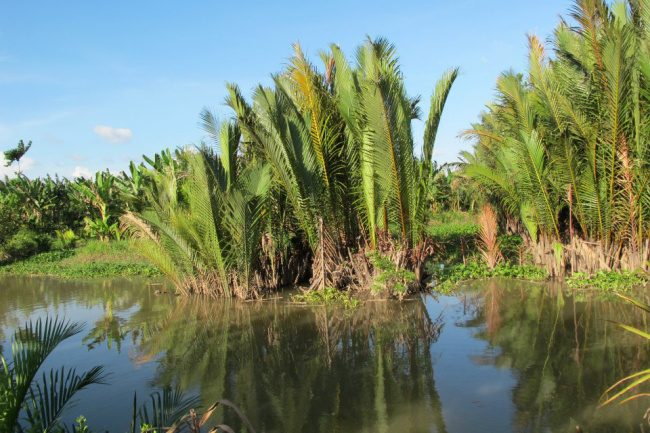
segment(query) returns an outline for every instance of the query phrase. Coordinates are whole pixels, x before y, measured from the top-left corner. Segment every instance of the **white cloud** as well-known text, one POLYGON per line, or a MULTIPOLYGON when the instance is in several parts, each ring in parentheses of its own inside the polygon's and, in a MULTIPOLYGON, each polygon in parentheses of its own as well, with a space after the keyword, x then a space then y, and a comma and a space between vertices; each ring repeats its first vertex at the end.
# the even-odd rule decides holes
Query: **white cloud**
POLYGON ((76 166, 72 174, 72 177, 75 178, 81 177, 90 178, 92 177, 92 174, 90 170, 84 167, 78 166, 76 166))
POLYGON ((70 157, 72 160, 82 162, 80 161, 84 161, 86 158, 85 156, 77 154, 71 154, 70 157))
POLYGON ((113 144, 117 144, 130 141, 132 137, 132 131, 127 128, 114 128, 109 126, 97 125, 92 129, 95 133, 107 141, 113 144))
MULTIPOLYGON (((0 153, 0 177, 4 178, 5 175, 11 178, 15 177, 18 170, 18 163, 13 163, 10 167, 5 167, 6 161, 0 153)), ((35 159, 28 157, 22 157, 20 163, 20 169, 23 174, 25 171, 30 170, 35 164, 35 159)))

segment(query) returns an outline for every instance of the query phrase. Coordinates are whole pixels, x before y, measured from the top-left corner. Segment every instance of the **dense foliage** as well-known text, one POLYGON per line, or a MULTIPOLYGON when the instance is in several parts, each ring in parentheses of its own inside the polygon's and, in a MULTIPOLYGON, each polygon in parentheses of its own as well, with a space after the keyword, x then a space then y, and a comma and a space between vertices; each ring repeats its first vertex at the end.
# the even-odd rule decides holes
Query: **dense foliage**
POLYGON ((98 172, 93 179, 78 178, 73 181, 64 178, 52 177, 29 179, 23 175, 10 179, 0 180, 0 257, 5 256, 11 259, 20 259, 55 248, 62 249, 73 247, 80 238, 107 240, 120 238, 119 217, 129 206, 125 192, 130 184, 126 182, 127 176, 117 177, 107 172, 98 172))
POLYGON ((465 176, 480 184, 501 207, 509 228, 526 236, 533 248, 537 263, 545 265, 552 275, 563 275, 567 269, 592 273, 600 269, 634 269, 646 266, 650 250, 648 238, 650 227, 650 143, 650 2, 645 0, 619 1, 610 4, 602 0, 578 0, 570 13, 575 25, 562 21, 551 38, 552 51, 550 55, 538 37, 530 36, 530 65, 525 75, 509 71, 498 79, 496 99, 467 134, 476 141, 473 153, 463 153, 465 176))
POLYGON ((421 288, 428 258, 444 263, 482 261, 491 269, 504 262, 543 266, 550 276, 608 271, 647 269, 650 256, 650 194, 649 190, 650 96, 650 0, 609 3, 599 0, 578 0, 570 14, 575 26, 563 20, 553 34, 551 55, 537 37, 530 36, 530 65, 525 75, 509 71, 498 79, 496 100, 465 135, 475 140, 474 152, 463 152, 461 164, 439 165, 432 161, 434 143, 444 104, 459 71, 453 68, 443 75, 432 94, 421 149, 415 145, 411 124, 422 117, 418 97, 408 96, 394 47, 383 39, 367 40, 349 60, 335 44, 321 54, 322 70, 311 64, 297 44, 285 70, 273 76, 272 87, 257 86, 248 101, 235 84, 228 84, 226 103, 233 111, 233 118, 220 122, 206 109, 200 123, 210 139, 196 147, 163 152, 117 176, 101 171, 92 179, 28 179, 22 175, 0 183, 0 258, 21 259, 52 248, 66 249, 85 237, 102 241, 131 237, 135 246, 185 293, 247 297, 310 278, 312 289, 374 288, 390 263, 397 274, 410 276, 398 285, 401 293, 421 288), (472 217, 456 225, 432 219, 466 212, 472 217))
POLYGON ((144 178, 141 208, 128 212, 122 219, 141 252, 155 262, 184 293, 249 296, 311 274, 313 288, 370 287, 378 273, 366 252, 377 252, 398 267, 415 272, 414 288, 422 281, 422 267, 429 251, 424 235, 430 208, 429 181, 433 169, 432 156, 436 133, 446 98, 459 71, 453 69, 443 75, 431 97, 431 108, 426 122, 421 159, 414 142, 410 124, 420 117, 419 99, 407 95, 394 47, 383 39, 369 40, 358 49, 354 63, 349 62, 338 46, 332 45, 329 52, 322 55, 325 71, 319 71, 308 61, 297 44, 286 70, 273 77, 274 87, 256 87, 251 103, 244 98, 237 86, 229 83, 227 103, 234 111, 235 119, 219 124, 210 112, 202 113, 202 125, 217 147, 213 149, 204 144, 197 150, 185 150, 159 157, 159 165, 137 170, 144 178))

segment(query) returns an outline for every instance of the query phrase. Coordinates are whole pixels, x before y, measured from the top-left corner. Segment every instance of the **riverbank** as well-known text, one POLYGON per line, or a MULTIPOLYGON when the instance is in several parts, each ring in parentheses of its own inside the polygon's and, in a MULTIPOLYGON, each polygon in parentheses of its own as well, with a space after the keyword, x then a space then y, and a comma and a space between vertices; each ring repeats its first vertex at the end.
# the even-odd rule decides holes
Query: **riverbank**
POLYGON ((162 275, 156 266, 138 254, 127 241, 113 241, 106 243, 94 240, 72 249, 56 250, 38 254, 23 260, 0 262, 0 275, 33 275, 54 276, 68 278, 93 277, 130 276, 140 276, 149 277, 162 275))
MULTIPOLYGON (((427 268, 427 273, 433 277, 427 288, 440 293, 452 293, 460 282, 493 277, 531 281, 543 281, 548 279, 548 275, 542 268, 527 264, 520 264, 516 252, 517 246, 504 249, 504 256, 509 259, 490 270, 478 257, 476 247, 476 229, 471 221, 440 223, 432 227, 430 236, 439 246, 427 268)), ((0 275, 51 276, 66 278, 78 278, 124 276, 158 277, 162 275, 159 269, 152 263, 138 254, 127 241, 112 241, 107 243, 91 240, 75 248, 45 252, 22 260, 0 262, 0 275)), ((563 280, 571 288, 594 288, 603 291, 626 291, 636 286, 648 285, 648 276, 642 272, 632 273, 622 273, 601 271, 592 276, 578 273, 563 280)), ((510 240, 506 245, 514 243, 510 240)))
POLYGON ((427 229, 427 234, 435 245, 432 259, 426 267, 426 273, 432 277, 427 285, 429 289, 441 293, 450 293, 455 291, 460 283, 471 280, 502 278, 538 282, 554 279, 572 289, 593 289, 603 292, 626 292, 636 287, 648 286, 650 275, 641 269, 632 272, 600 270, 592 274, 578 272, 562 277, 551 277, 543 266, 535 263, 535 259, 529 248, 525 245, 521 236, 515 235, 498 235, 498 249, 501 259, 493 268, 489 268, 481 257, 480 248, 480 227, 474 214, 462 212, 445 212, 436 215, 427 229))

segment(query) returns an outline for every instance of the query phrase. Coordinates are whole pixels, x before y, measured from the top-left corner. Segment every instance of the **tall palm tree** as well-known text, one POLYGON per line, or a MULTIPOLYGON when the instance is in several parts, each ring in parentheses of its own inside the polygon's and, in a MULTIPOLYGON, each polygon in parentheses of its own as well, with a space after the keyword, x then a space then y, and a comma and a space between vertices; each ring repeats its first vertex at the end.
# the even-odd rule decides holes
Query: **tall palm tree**
POLYGON ((141 253, 158 265, 182 292, 203 294, 210 296, 227 295, 249 296, 257 290, 253 284, 254 271, 259 259, 261 235, 260 217, 269 187, 269 168, 264 165, 241 166, 237 161, 236 149, 239 144, 236 126, 226 123, 218 127, 209 113, 204 113, 206 131, 221 131, 214 138, 221 147, 221 154, 205 145, 196 150, 187 149, 177 155, 180 162, 163 165, 159 168, 143 169, 151 180, 145 187, 145 200, 150 205, 141 212, 127 212, 122 220, 134 237, 134 244, 141 253))
POLYGON ((183 291, 231 295, 230 284, 249 294, 259 288, 281 284, 277 271, 297 277, 305 273, 305 259, 311 259, 312 286, 317 288, 361 285, 364 275, 372 271, 366 252, 392 253, 397 266, 420 269, 425 259, 424 232, 434 143, 442 111, 458 70, 454 68, 443 75, 431 97, 431 108, 426 121, 422 152, 415 145, 410 124, 420 117, 419 98, 408 97, 394 47, 384 39, 368 40, 358 49, 354 65, 350 64, 337 46, 321 56, 325 66, 323 73, 308 60, 297 43, 285 70, 273 77, 273 87, 255 87, 250 103, 235 84, 228 84, 227 104, 235 113, 234 121, 220 124, 207 110, 201 114, 201 125, 219 151, 203 146, 196 152, 185 151, 175 157, 178 167, 162 157, 147 161, 152 169, 139 168, 145 190, 142 211, 130 211, 122 220, 131 229, 143 254, 151 258, 183 291), (302 252, 303 244, 309 251, 300 259, 286 251, 302 252), (353 254, 358 265, 348 265, 353 254))
POLYGON ((568 256, 574 270, 607 267, 615 269, 645 267, 650 251, 648 242, 650 193, 647 187, 650 128, 646 119, 650 109, 648 95, 650 50, 648 29, 650 25, 650 2, 642 0, 609 4, 601 0, 578 0, 570 12, 577 25, 573 26, 562 20, 551 41, 555 56, 551 60, 539 38, 529 36, 530 58, 527 77, 510 72, 504 73, 498 81, 496 102, 489 105, 480 122, 465 133, 476 140, 474 154, 463 154, 465 175, 479 183, 500 201, 509 217, 519 220, 533 244, 545 249, 553 247, 559 260, 550 262, 554 273, 562 274, 568 256))
POLYGON ((338 265, 348 257, 346 249, 358 246, 359 237, 369 243, 371 249, 377 249, 380 230, 389 240, 392 228, 395 240, 409 248, 423 241, 428 178, 436 133, 446 98, 458 73, 456 69, 448 71, 439 82, 431 99, 431 108, 424 135, 423 164, 419 161, 411 130, 411 122, 419 117, 418 99, 407 95, 393 46, 383 39, 369 40, 357 50, 356 65, 351 66, 337 45, 331 46, 331 52, 322 54, 326 67, 324 73, 319 72, 305 57, 299 45, 294 46, 294 53, 285 72, 274 77, 274 88, 258 87, 254 92, 252 105, 245 100, 237 86, 229 85, 230 95, 226 102, 234 109, 246 145, 269 162, 273 168, 274 179, 281 185, 294 212, 297 224, 307 240, 314 255, 313 285, 317 287, 328 285, 339 286, 349 280, 335 278, 333 274, 342 275, 338 265))

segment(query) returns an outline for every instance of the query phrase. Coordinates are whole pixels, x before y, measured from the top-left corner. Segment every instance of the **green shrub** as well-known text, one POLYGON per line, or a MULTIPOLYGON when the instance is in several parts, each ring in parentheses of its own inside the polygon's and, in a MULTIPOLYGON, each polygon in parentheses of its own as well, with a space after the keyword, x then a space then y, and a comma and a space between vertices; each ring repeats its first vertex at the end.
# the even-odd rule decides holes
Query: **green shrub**
POLYGON ((506 261, 518 262, 523 262, 527 260, 524 248, 523 239, 521 235, 500 235, 498 238, 500 242, 501 251, 506 261))
POLYGON ((320 304, 331 305, 339 303, 343 305, 347 309, 353 309, 359 307, 359 301, 351 297, 351 292, 345 291, 339 291, 331 287, 326 287, 322 290, 310 290, 300 294, 291 295, 292 302, 303 302, 311 304, 320 304))
POLYGON ((69 229, 65 231, 61 230, 55 230, 56 235, 56 239, 53 241, 52 246, 53 249, 67 249, 74 248, 79 240, 79 237, 75 234, 73 230, 69 229))
POLYGON ((434 241, 437 246, 435 253, 436 260, 449 264, 461 262, 466 262, 467 258, 476 254, 476 240, 479 226, 476 222, 454 222, 432 225, 427 228, 427 235, 434 241))
POLYGON ((390 296, 394 296, 402 299, 408 292, 408 288, 416 281, 416 276, 414 272, 400 268, 395 270, 395 265, 391 260, 376 252, 369 255, 373 266, 380 271, 373 284, 372 289, 377 291, 386 290, 390 296))
POLYGON ((46 237, 38 234, 31 230, 23 228, 18 231, 13 237, 11 237, 4 247, 4 251, 10 258, 15 259, 25 258, 33 255, 37 253, 49 250, 50 244, 50 240, 46 237))

